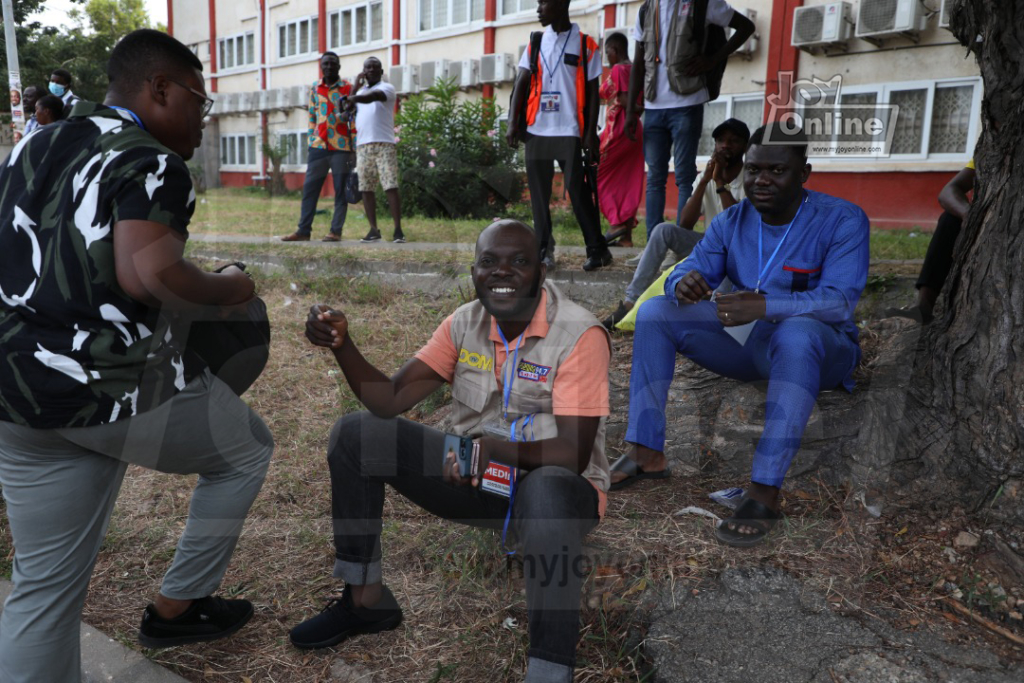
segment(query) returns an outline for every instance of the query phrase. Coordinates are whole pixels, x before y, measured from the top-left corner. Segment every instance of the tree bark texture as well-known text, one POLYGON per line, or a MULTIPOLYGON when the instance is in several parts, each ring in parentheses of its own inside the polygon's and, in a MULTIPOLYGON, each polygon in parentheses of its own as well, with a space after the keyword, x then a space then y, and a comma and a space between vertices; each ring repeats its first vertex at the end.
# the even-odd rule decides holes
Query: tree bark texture
POLYGON ((984 507, 1007 519, 1024 524, 1024 366, 1021 340, 1024 335, 1024 82, 1024 0, 958 0, 951 11, 951 30, 978 61, 984 84, 982 131, 974 156, 978 176, 973 202, 956 246, 953 270, 946 284, 946 314, 927 327, 919 343, 905 406, 892 406, 890 425, 899 425, 899 436, 888 445, 895 448, 892 474, 901 483, 910 483, 934 495, 955 497, 973 509, 984 507))

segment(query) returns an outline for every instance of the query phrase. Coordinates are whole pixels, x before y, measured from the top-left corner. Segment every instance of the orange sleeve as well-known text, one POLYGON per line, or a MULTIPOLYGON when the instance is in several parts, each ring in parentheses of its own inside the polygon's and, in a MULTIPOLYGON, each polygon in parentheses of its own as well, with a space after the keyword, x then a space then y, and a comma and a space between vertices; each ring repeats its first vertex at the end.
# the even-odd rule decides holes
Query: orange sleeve
POLYGON ((415 358, 425 363, 446 381, 451 384, 458 359, 458 352, 451 337, 451 330, 453 315, 449 315, 434 332, 430 340, 415 354, 415 358))
POLYGON ((579 339, 574 349, 557 370, 552 391, 552 410, 555 415, 590 417, 601 417, 610 415, 609 386, 608 376, 611 353, 606 333, 601 328, 591 327, 579 339))

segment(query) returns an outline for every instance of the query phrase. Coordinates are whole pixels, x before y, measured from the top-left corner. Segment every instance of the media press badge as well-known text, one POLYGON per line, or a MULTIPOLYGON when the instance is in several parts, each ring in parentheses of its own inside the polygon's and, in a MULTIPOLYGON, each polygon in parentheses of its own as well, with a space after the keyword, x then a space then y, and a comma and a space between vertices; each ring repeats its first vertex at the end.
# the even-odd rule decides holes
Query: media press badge
POLYGON ((547 92, 542 92, 540 102, 540 111, 543 113, 557 113, 560 111, 561 93, 558 91, 549 91, 547 92))
POLYGON ((519 474, 519 470, 508 465, 491 461, 481 480, 480 489, 487 492, 507 498, 509 498, 511 489, 515 481, 517 481, 519 474))

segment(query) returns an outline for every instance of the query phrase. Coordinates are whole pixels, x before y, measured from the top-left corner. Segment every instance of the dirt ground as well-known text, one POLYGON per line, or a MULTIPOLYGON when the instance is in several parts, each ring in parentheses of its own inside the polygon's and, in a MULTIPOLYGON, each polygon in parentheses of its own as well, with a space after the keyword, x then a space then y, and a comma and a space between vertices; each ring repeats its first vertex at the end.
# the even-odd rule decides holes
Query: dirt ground
MULTIPOLYGON (((332 421, 359 406, 327 353, 309 346, 301 334, 306 311, 313 302, 345 303, 353 338, 368 357, 389 374, 422 345, 436 325, 461 302, 459 292, 422 294, 355 279, 341 282, 321 276, 298 284, 278 275, 263 286, 274 332, 270 364, 246 398, 268 424, 278 443, 274 459, 221 589, 225 596, 242 596, 256 603, 256 617, 239 635, 213 644, 145 652, 191 681, 307 682, 320 681, 455 681, 499 683, 523 680, 528 642, 525 597, 517 563, 505 560, 496 534, 434 519, 389 490, 384 525, 384 576, 405 611, 405 623, 394 632, 359 638, 320 652, 303 652, 288 645, 287 629, 318 611, 340 587, 331 578, 330 482, 324 457, 332 421)), ((643 644, 657 586, 702 590, 724 569, 748 564, 780 567, 822 591, 835 611, 888 621, 903 630, 931 630, 952 641, 990 649, 1010 661, 1024 663, 1024 538, 1021 531, 986 525, 984 512, 890 505, 881 518, 872 517, 850 492, 807 479, 785 490, 785 520, 766 544, 752 550, 726 548, 714 541, 710 519, 674 513, 690 505, 712 508, 707 492, 743 482, 679 477, 610 495, 607 516, 587 541, 593 570, 585 586, 576 678, 581 683, 649 680, 652 672, 643 644)), ((133 468, 128 474, 93 577, 84 620, 133 647, 142 608, 155 595, 185 521, 192 480, 133 468)), ((445 415, 446 393, 429 398, 411 417, 434 424, 445 415)), ((615 336, 615 372, 628 372, 631 337, 615 336)), ((0 538, 0 558, 11 556, 7 529, 0 538)))

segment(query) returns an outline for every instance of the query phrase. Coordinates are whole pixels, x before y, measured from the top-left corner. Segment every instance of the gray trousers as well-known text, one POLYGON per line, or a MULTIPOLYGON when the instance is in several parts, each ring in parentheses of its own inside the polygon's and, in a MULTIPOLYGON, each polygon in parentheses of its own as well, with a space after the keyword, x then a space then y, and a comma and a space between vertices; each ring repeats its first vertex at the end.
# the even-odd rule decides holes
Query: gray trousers
POLYGON ((297 228, 297 234, 310 235, 319 197, 328 173, 332 174, 335 194, 334 199, 334 211, 329 232, 337 236, 341 235, 347 215, 348 204, 345 198, 345 188, 349 174, 355 172, 356 164, 355 153, 344 151, 330 151, 311 147, 308 152, 306 173, 303 188, 300 215, 297 228))
POLYGON ((632 279, 626 290, 625 300, 634 303, 638 300, 645 290, 657 279, 661 272, 661 264, 670 249, 681 256, 687 256, 704 235, 679 226, 671 222, 663 222, 656 226, 651 234, 632 279))
POLYGON ((4 683, 78 683, 80 679, 80 617, 92 571, 127 466, 132 463, 165 473, 200 474, 191 499, 188 520, 160 592, 169 599, 199 599, 214 592, 222 579, 251 504, 261 488, 273 449, 273 440, 265 424, 229 387, 206 371, 172 399, 153 410, 122 421, 93 427, 44 430, 0 421, 0 480, 15 548, 12 579, 15 586, 0 617, 0 680, 4 683))

